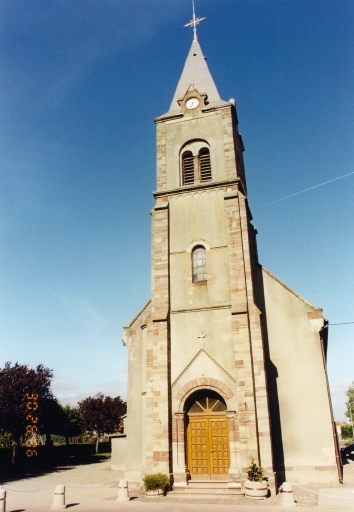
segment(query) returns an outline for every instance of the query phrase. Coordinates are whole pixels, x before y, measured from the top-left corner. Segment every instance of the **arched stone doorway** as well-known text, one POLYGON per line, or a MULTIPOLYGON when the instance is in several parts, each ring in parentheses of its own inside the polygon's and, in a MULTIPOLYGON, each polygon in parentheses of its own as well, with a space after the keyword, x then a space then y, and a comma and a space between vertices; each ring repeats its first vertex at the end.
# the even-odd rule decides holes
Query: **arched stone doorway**
POLYGON ((201 389, 189 396, 185 404, 186 434, 187 447, 186 451, 187 459, 187 465, 192 479, 224 479, 229 472, 230 464, 230 456, 229 423, 226 413, 227 407, 223 398, 215 391, 208 389, 201 389))

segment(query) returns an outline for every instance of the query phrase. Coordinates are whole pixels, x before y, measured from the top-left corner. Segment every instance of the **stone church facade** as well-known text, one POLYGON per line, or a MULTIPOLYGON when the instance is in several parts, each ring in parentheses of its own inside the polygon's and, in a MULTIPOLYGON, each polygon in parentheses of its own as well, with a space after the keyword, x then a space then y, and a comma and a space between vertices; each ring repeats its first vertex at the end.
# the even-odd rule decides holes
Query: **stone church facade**
POLYGON ((221 99, 195 35, 168 113, 156 118, 157 140, 157 180, 152 218, 152 298, 124 330, 124 343, 128 348, 128 405, 124 436, 113 440, 112 469, 125 469, 125 479, 138 482, 145 473, 160 472, 170 474, 174 487, 185 487, 197 480, 221 481, 230 488, 240 489, 253 459, 265 468, 271 486, 276 487, 286 479, 297 483, 339 481, 340 466, 326 372, 327 324, 320 309, 314 307, 260 265, 257 252, 256 233, 248 203, 242 140, 238 130, 238 119, 234 100, 225 101, 221 99))

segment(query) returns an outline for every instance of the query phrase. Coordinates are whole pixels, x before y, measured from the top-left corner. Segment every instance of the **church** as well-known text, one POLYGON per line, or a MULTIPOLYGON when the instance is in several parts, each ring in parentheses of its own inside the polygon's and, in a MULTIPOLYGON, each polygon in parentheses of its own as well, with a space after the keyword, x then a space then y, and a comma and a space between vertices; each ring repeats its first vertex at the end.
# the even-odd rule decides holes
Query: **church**
POLYGON ((124 330, 124 340, 128 353, 127 415, 122 436, 113 439, 112 469, 123 469, 127 481, 139 482, 145 474, 161 472, 170 476, 173 489, 186 488, 199 481, 213 482, 229 489, 241 489, 253 460, 264 468, 271 488, 275 490, 285 480, 299 484, 313 482, 338 482, 341 478, 341 468, 326 371, 327 334, 328 324, 320 308, 314 307, 259 263, 255 230, 247 197, 246 175, 243 158, 244 146, 239 130, 235 100, 221 98, 198 41, 196 26, 202 20, 193 14, 192 26, 194 37, 168 111, 156 118, 157 160, 155 203, 152 210, 151 261, 151 298, 124 330))

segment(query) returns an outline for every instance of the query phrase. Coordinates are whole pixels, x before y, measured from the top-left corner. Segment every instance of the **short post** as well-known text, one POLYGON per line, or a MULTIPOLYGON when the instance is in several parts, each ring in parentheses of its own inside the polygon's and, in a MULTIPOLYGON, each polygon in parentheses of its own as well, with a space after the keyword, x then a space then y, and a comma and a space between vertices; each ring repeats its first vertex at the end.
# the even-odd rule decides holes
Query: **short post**
POLYGON ((130 499, 128 491, 128 481, 124 479, 120 479, 119 482, 118 494, 117 501, 129 501, 130 499))
POLYGON ((292 506, 292 507, 296 506, 296 503, 294 499, 293 492, 293 487, 291 483, 289 482, 284 482, 281 487, 282 491, 282 500, 281 505, 284 506, 292 506))
POLYGON ((6 490, 2 488, 0 488, 0 512, 6 512, 6 490))
POLYGON ((62 484, 60 484, 55 487, 54 499, 51 508, 51 509, 55 509, 57 510, 66 508, 65 501, 65 486, 62 484))

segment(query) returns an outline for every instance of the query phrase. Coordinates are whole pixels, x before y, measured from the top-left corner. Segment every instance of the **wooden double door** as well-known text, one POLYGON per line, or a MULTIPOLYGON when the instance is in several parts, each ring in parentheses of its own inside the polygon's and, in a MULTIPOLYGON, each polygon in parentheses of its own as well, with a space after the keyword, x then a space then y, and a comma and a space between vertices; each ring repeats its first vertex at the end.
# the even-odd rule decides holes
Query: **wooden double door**
POLYGON ((228 472, 230 463, 229 450, 229 441, 228 422, 225 414, 207 414, 188 414, 187 439, 188 448, 187 452, 188 456, 188 466, 192 479, 201 479, 205 478, 212 479, 223 479, 228 472))

